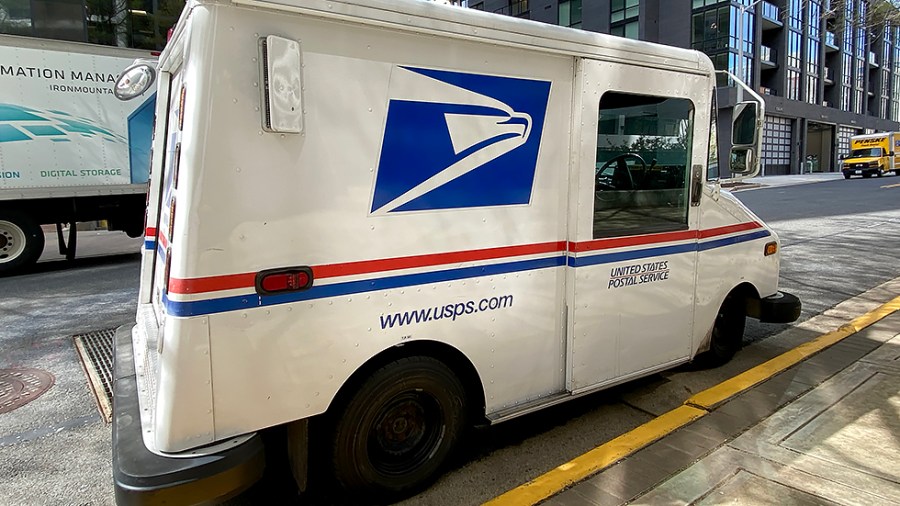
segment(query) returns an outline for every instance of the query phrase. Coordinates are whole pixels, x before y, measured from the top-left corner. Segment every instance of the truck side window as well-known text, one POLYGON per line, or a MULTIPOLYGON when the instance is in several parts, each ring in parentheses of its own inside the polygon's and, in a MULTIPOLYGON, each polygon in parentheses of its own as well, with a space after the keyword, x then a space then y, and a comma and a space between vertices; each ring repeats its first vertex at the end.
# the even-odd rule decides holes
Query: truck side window
POLYGON ((607 91, 600 99, 595 173, 593 238, 600 238, 687 229, 689 171, 693 128, 693 105, 688 99, 634 95, 607 91))

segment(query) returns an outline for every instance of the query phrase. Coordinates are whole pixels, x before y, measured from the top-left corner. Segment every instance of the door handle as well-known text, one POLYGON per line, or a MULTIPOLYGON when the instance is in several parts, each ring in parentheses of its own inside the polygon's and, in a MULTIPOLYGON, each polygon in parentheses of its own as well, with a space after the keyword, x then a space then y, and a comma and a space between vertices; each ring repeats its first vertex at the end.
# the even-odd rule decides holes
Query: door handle
POLYGON ((699 164, 694 164, 692 168, 691 179, 691 206, 694 207, 699 206, 703 188, 703 165, 699 164))

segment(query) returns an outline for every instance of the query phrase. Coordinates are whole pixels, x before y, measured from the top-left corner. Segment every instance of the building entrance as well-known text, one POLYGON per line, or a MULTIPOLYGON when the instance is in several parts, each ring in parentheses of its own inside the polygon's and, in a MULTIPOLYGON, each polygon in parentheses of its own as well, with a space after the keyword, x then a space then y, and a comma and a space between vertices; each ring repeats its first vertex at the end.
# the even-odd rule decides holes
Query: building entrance
POLYGON ((831 172, 837 170, 835 162, 836 145, 835 140, 835 129, 834 125, 826 124, 809 121, 808 124, 806 140, 806 150, 804 158, 803 172, 831 172))

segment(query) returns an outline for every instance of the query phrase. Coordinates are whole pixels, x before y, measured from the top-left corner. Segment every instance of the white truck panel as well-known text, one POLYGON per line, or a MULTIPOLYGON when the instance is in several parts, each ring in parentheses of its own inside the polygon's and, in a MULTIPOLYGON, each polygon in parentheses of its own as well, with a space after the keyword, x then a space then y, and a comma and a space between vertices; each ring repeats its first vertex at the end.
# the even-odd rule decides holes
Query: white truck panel
POLYGON ((31 198, 35 196, 64 196, 97 195, 97 186, 117 186, 146 183, 149 166, 149 131, 153 115, 152 109, 135 118, 129 118, 152 98, 152 93, 129 102, 118 101, 111 91, 117 75, 137 57, 150 58, 150 52, 130 50, 94 50, 95 46, 32 40, 26 38, 3 36, 0 40, 0 169, 0 199, 31 198), (132 121, 132 138, 128 137, 132 121))

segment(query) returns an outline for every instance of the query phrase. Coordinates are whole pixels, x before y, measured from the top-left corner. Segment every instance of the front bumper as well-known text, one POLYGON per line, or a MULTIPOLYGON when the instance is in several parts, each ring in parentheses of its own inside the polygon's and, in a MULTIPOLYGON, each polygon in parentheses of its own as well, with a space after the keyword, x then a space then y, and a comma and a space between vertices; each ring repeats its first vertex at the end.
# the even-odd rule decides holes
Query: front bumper
POLYGON ((765 323, 790 323, 795 321, 799 318, 801 311, 801 300, 796 296, 787 292, 777 292, 776 294, 760 299, 759 310, 759 321, 765 323))
POLYGON ((841 170, 845 176, 852 176, 856 175, 863 176, 870 176, 878 174, 881 168, 875 167, 860 167, 858 168, 845 168, 841 170))
POLYGON ((191 457, 166 457, 150 452, 143 443, 141 421, 132 349, 131 326, 122 326, 116 331, 115 346, 112 440, 113 452, 113 471, 117 505, 195 504, 221 501, 246 489, 261 477, 265 466, 264 448, 260 436, 256 435, 244 443, 224 451, 210 455, 191 457))

